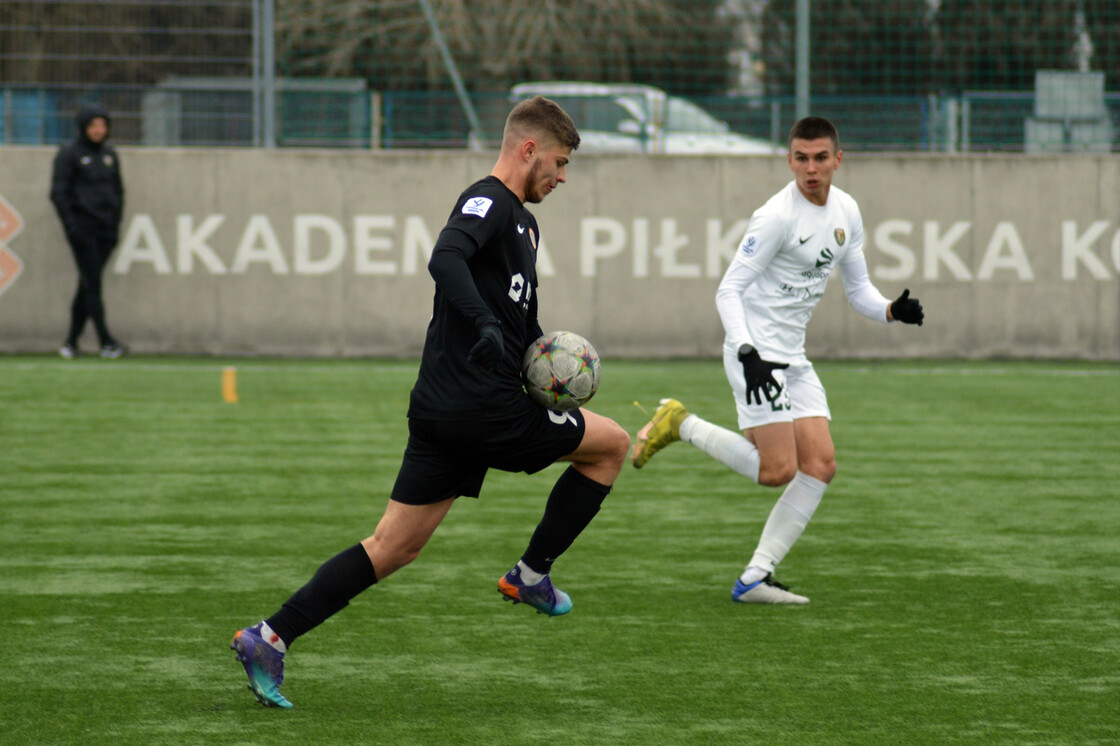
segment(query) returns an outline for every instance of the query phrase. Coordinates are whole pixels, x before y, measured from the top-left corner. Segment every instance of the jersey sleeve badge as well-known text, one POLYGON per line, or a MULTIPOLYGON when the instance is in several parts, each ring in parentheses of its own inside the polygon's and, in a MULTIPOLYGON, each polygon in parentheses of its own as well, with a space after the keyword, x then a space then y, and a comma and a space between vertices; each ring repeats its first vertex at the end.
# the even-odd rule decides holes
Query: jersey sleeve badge
POLYGON ((486 216, 493 203, 492 199, 485 197, 470 197, 464 203, 461 212, 466 215, 473 215, 483 219, 486 216))

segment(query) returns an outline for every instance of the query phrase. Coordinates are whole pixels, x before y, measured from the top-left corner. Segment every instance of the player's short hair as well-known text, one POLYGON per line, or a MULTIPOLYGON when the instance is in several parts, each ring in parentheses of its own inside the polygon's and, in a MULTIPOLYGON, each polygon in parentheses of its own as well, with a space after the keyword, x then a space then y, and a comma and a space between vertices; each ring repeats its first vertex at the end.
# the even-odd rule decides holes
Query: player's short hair
POLYGON ((834 151, 839 151, 839 137, 837 128, 826 118, 815 116, 810 116, 798 120, 790 130, 787 145, 791 147, 794 139, 813 140, 827 138, 832 141, 834 151))
POLYGON ((551 138, 559 144, 572 150, 578 149, 581 139, 573 121, 560 105, 540 95, 524 100, 515 106, 506 119, 503 141, 511 137, 524 138, 534 136, 551 138))

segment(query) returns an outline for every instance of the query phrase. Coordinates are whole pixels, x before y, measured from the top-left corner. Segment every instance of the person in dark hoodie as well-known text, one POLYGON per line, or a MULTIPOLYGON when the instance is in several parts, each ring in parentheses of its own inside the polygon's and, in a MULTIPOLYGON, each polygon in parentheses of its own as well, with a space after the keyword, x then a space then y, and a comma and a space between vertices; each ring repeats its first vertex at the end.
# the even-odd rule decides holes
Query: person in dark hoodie
POLYGON ((55 157, 50 198, 58 213, 78 269, 79 281, 71 306, 71 321, 68 335, 59 352, 62 357, 70 359, 79 355, 79 338, 87 321, 92 321, 99 339, 101 358, 119 358, 127 349, 115 339, 108 329, 102 297, 102 273, 117 243, 124 202, 124 192, 117 153, 107 142, 110 124, 109 114, 98 106, 82 108, 76 116, 78 134, 74 141, 62 147, 55 157))

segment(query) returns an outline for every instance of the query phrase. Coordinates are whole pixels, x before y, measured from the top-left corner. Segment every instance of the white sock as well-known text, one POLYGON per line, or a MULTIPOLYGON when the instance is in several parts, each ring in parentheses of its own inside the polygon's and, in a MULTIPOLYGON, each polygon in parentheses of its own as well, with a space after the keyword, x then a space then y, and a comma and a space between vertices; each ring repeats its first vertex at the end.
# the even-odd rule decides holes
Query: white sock
POLYGON ((519 570, 519 574, 523 584, 529 586, 535 585, 541 582, 546 576, 535 571, 525 564, 523 561, 519 560, 517 566, 519 570))
POLYGON ((783 559, 798 539, 812 517, 823 496, 828 484, 798 471, 775 505, 765 525, 757 547, 747 569, 760 569, 763 573, 772 572, 783 559))
POLYGON ((708 422, 694 415, 690 415, 682 423, 680 427, 681 438, 738 473, 758 482, 760 466, 760 456, 757 447, 739 433, 731 431, 708 422))
POLYGON ((282 639, 278 636, 266 622, 262 621, 260 632, 261 636, 266 643, 282 653, 286 653, 286 646, 282 639))
POLYGON ((750 585, 761 580, 767 575, 768 571, 760 567, 748 566, 743 572, 740 577, 740 581, 745 585, 750 585))

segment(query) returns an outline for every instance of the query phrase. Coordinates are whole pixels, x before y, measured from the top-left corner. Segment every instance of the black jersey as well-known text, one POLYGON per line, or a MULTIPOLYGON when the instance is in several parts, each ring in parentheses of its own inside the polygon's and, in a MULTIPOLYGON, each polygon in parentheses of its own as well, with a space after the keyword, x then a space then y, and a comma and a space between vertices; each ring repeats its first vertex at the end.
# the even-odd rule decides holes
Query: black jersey
POLYGON ((409 417, 437 419, 498 418, 528 402, 521 384, 521 359, 526 348, 541 333, 538 321, 536 258, 540 237, 536 220, 519 199, 496 177, 490 176, 471 185, 460 196, 435 245, 429 268, 438 263, 455 267, 455 276, 442 287, 436 271, 437 281, 431 322, 428 326, 418 379, 411 394, 409 417), (504 345, 504 356, 494 371, 487 371, 467 360, 469 351, 479 338, 478 326, 495 319, 500 324, 504 345))

